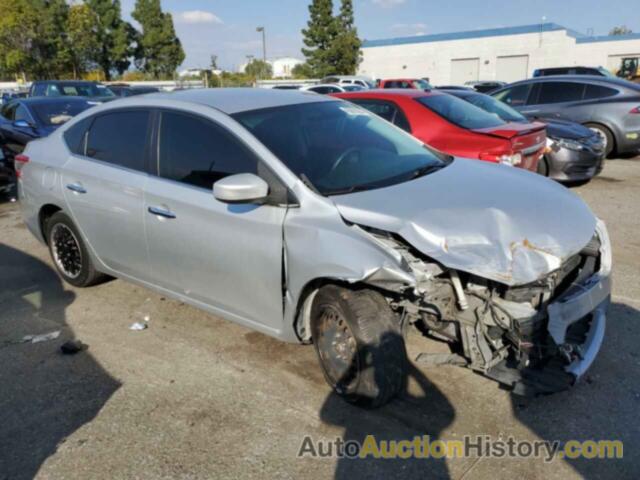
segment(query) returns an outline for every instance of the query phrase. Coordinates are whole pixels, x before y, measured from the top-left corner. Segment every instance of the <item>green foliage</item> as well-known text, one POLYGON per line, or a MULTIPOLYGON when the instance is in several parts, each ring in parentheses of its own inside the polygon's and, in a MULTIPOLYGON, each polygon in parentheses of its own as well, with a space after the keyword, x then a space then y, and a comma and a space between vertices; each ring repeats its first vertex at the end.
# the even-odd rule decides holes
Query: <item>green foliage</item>
POLYGON ((338 17, 339 27, 337 36, 332 47, 335 73, 343 75, 354 75, 361 60, 361 47, 362 43, 358 36, 357 30, 355 26, 353 6, 352 0, 342 0, 341 10, 338 17))
POLYGON ((176 35, 171 14, 163 12, 159 0, 137 0, 132 16, 142 26, 142 34, 140 38, 141 56, 136 65, 154 78, 172 78, 177 67, 183 62, 185 55, 180 42, 176 35))
POLYGON ((609 33, 609 35, 625 35, 633 33, 634 32, 625 25, 620 25, 622 26, 617 26, 612 29, 609 33))
POLYGON ((335 73, 333 63, 331 58, 333 45, 338 31, 338 23, 336 19, 333 15, 333 4, 332 0, 313 0, 308 8, 310 16, 306 29, 302 30, 304 44, 306 48, 301 49, 307 61, 309 67, 315 76, 320 77, 335 73))
POLYGON ((312 69, 307 62, 306 63, 300 64, 294 66, 291 72, 294 79, 304 79, 313 78, 314 74, 312 69))
POLYGON ((270 79, 273 75, 273 70, 272 66, 268 63, 258 59, 253 59, 245 68, 245 74, 255 79, 270 79))
POLYGON ((96 34, 97 15, 85 4, 78 4, 70 7, 66 24, 67 40, 65 54, 72 70, 73 78, 78 78, 93 68, 100 49, 96 34))
POLYGON ((85 2, 94 13, 97 20, 95 32, 100 47, 95 60, 103 71, 106 79, 110 80, 113 73, 117 72, 121 75, 130 67, 130 57, 139 54, 139 50, 135 44, 137 40, 137 33, 131 25, 121 19, 120 0, 85 0, 85 2))
POLYGON ((355 74, 360 61, 360 50, 361 44, 354 22, 353 0, 342 0, 339 15, 333 16, 333 0, 313 0, 309 8, 310 16, 306 29, 302 30, 305 47, 302 51, 306 58, 305 75, 320 78, 333 74, 355 74))

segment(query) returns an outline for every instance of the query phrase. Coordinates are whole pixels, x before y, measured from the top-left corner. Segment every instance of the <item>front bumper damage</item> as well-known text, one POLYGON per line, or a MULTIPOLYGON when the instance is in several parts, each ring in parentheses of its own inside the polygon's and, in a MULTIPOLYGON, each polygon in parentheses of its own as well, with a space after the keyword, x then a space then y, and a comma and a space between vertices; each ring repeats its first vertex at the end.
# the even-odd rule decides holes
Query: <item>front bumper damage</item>
POLYGON ((552 359, 542 367, 520 367, 505 360, 486 372, 487 376, 503 384, 516 394, 526 396, 534 396, 553 393, 568 389, 580 379, 592 365, 602 345, 606 324, 606 312, 610 302, 611 290, 611 277, 596 274, 584 284, 574 286, 570 291, 548 306, 548 321, 547 330, 562 355, 552 359))

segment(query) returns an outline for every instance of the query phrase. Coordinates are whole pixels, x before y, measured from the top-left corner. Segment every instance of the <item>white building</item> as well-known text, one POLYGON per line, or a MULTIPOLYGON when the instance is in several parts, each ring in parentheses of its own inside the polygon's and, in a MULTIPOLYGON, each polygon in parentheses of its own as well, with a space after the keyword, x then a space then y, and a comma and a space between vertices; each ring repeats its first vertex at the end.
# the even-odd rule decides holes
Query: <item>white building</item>
MULTIPOLYGON (((304 63, 304 61, 293 57, 283 57, 272 60, 266 60, 272 66, 274 78, 292 78, 292 71, 295 66, 304 63)), ((247 66, 248 62, 239 66, 238 69, 239 73, 244 73, 247 66)))
POLYGON ((299 65, 304 63, 304 61, 293 57, 283 57, 274 60, 270 62, 273 68, 273 77, 278 78, 290 78, 292 75, 292 71, 295 66, 299 65))
POLYGON ((460 84, 476 80, 499 80, 509 82, 530 78, 536 68, 571 66, 603 66, 614 71, 619 68, 621 59, 627 57, 640 57, 640 34, 631 34, 619 36, 587 36, 553 23, 502 28, 365 41, 362 48, 363 60, 359 69, 360 74, 378 78, 409 77, 428 77, 432 85, 460 84))

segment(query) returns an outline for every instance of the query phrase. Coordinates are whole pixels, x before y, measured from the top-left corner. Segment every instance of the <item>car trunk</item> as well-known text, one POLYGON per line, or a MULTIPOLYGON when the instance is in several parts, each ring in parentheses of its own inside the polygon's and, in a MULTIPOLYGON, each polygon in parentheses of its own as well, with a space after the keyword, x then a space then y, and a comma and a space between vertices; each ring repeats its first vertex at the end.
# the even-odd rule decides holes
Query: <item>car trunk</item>
POLYGON ((543 153, 546 145, 546 128, 544 124, 536 122, 534 123, 519 123, 512 122, 496 127, 472 130, 475 132, 509 140, 514 154, 519 153, 522 155, 522 162, 519 167, 534 171, 536 170, 537 164, 543 153))

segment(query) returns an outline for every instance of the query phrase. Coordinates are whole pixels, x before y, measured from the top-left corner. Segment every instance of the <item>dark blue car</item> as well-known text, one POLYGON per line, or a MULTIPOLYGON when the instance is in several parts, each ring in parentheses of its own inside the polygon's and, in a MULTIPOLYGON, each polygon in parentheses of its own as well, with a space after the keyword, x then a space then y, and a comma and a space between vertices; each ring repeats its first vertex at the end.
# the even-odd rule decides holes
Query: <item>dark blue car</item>
POLYGON ((2 106, 0 113, 0 144, 5 161, 12 165, 15 156, 21 153, 29 141, 46 136, 70 119, 94 104, 81 97, 61 97, 55 98, 41 97, 14 100, 2 106))

